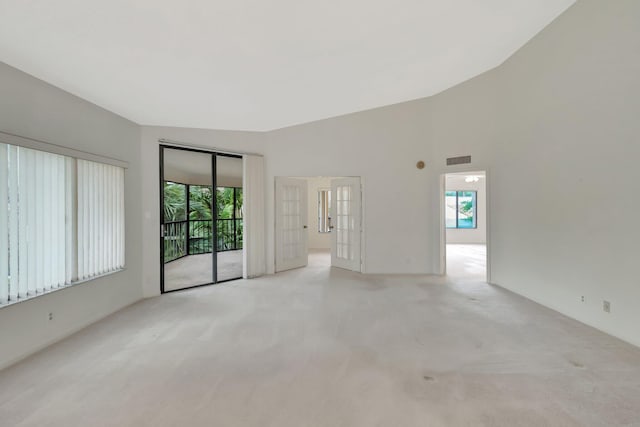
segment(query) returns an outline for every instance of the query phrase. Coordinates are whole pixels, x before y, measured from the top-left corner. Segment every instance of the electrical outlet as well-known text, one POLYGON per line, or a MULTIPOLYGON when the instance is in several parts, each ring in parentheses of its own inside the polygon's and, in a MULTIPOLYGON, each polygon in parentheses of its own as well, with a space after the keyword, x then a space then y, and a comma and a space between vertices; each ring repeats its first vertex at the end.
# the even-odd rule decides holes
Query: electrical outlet
POLYGON ((51 311, 48 316, 50 321, 53 320, 53 314, 51 311))
POLYGON ((603 300, 603 311, 610 313, 611 311, 610 302, 605 300, 604 302, 603 300))
POLYGON ((583 296, 581 296, 581 302, 584 303, 585 301, 585 297, 583 296))

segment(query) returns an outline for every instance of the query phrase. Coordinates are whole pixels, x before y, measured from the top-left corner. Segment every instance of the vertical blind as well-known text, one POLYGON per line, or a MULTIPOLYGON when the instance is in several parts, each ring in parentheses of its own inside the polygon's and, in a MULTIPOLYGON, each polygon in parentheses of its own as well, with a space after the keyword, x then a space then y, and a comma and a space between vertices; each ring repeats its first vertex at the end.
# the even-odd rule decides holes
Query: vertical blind
POLYGON ((84 160, 77 160, 78 222, 78 278, 83 280, 120 269, 124 266, 124 170, 118 167, 84 160))
POLYGON ((0 200, 6 201, 6 205, 0 204, 0 305, 18 301, 48 292, 71 284, 75 282, 120 269, 124 266, 124 172, 122 168, 27 148, 0 143, 0 200))

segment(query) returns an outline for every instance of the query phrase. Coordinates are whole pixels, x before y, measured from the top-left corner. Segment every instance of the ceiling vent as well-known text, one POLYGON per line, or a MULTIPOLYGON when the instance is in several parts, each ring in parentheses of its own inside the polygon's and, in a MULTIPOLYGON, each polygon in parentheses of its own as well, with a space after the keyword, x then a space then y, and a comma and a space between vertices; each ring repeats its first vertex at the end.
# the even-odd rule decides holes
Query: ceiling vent
POLYGON ((447 158, 446 161, 447 166, 457 165, 464 164, 470 164, 471 162, 471 156, 461 156, 457 157, 447 158))

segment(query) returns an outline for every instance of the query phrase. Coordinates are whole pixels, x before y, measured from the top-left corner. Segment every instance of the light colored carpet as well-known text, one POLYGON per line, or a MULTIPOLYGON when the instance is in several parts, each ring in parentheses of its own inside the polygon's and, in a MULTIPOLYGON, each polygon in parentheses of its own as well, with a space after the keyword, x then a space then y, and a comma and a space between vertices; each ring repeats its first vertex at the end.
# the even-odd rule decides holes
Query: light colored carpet
MULTIPOLYGON (((211 283, 213 279, 212 254, 201 254, 199 255, 191 255, 165 264, 165 291, 182 289, 203 284, 211 283)), ((221 252, 217 254, 218 266, 218 281, 233 279, 242 277, 243 264, 242 263, 242 250, 232 251, 221 252)))
POLYGON ((311 266, 249 281, 245 280, 169 294, 135 304, 27 360, 0 373, 0 423, 4 426, 269 426, 278 427, 333 426, 604 426, 637 425, 640 421, 640 350, 506 291, 475 280, 418 276, 366 276, 309 262, 311 266))

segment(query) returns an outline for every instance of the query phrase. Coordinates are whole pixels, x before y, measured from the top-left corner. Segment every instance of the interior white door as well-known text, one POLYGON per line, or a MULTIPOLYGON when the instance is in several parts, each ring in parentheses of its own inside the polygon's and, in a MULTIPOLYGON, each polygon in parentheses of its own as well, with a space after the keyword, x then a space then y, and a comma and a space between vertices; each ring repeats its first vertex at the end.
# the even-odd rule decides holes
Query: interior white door
POLYGON ((307 184, 305 180, 281 177, 276 177, 275 200, 275 211, 276 263, 275 268, 276 272, 306 266, 308 262, 308 241, 307 210, 308 206, 307 191, 307 184))
POLYGON ((331 183, 332 199, 331 211, 332 229, 331 265, 337 267, 359 272, 361 271, 361 190, 359 177, 334 179, 331 183))

